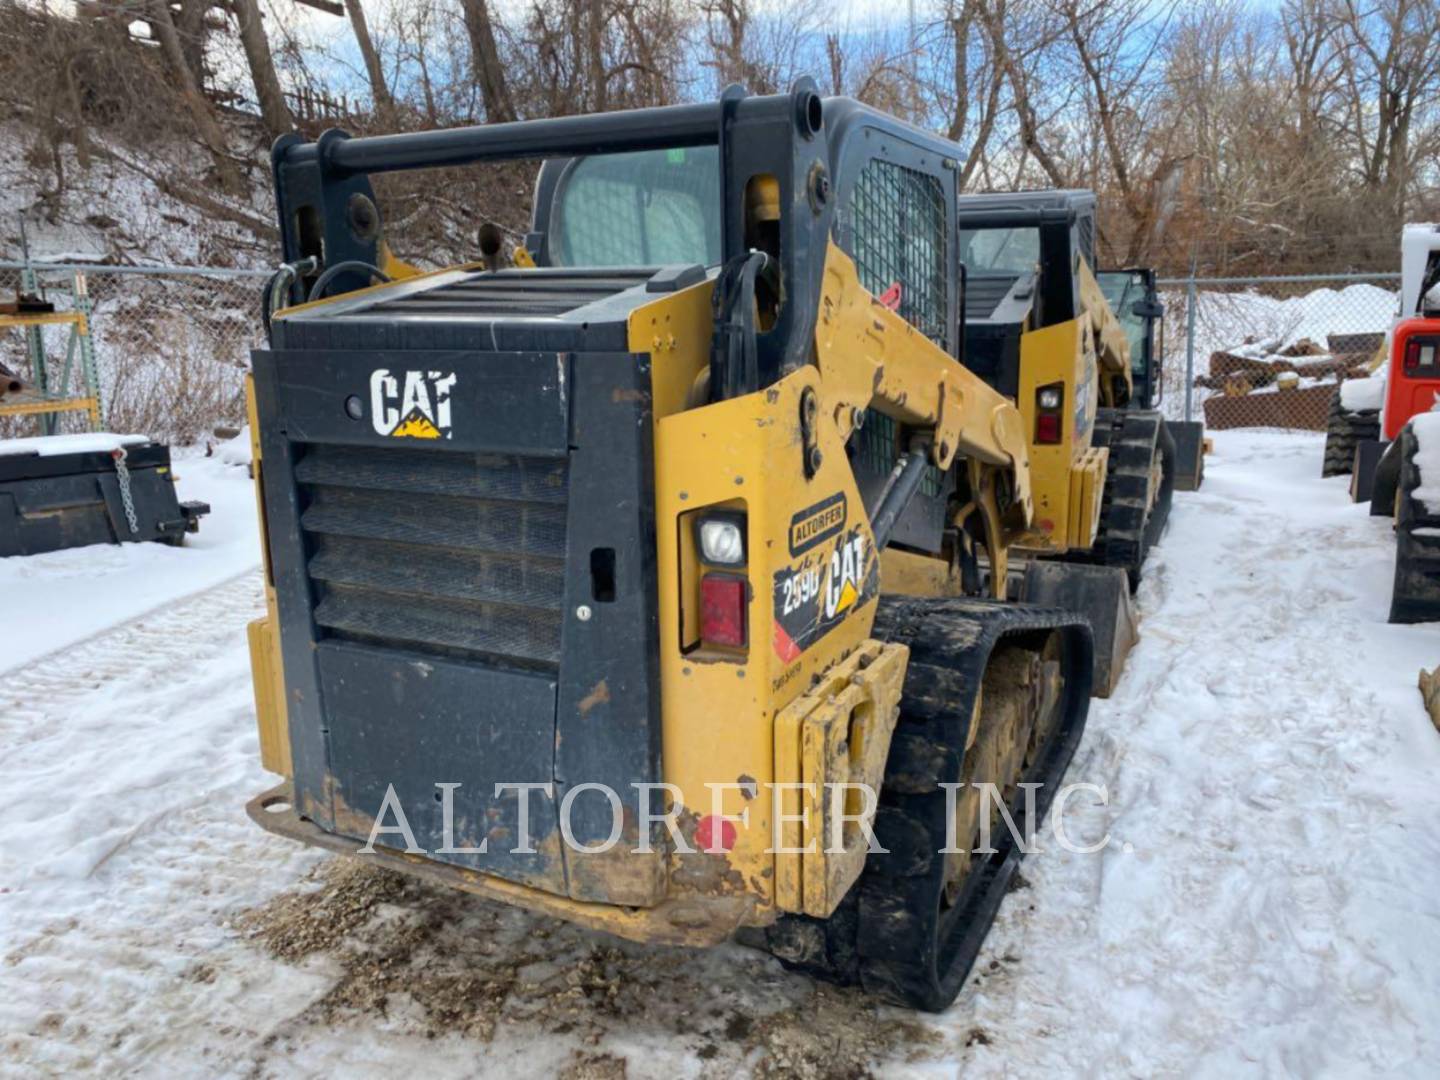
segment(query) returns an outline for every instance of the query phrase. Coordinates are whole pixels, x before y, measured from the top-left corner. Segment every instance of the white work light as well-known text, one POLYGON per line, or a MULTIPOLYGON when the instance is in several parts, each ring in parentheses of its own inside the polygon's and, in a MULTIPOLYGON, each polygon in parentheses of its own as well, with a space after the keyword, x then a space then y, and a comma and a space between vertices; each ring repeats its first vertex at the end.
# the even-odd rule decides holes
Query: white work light
POLYGON ((730 566, 741 564, 744 559, 744 537, 740 521, 728 518, 711 518, 700 521, 699 538, 702 558, 707 563, 730 566))

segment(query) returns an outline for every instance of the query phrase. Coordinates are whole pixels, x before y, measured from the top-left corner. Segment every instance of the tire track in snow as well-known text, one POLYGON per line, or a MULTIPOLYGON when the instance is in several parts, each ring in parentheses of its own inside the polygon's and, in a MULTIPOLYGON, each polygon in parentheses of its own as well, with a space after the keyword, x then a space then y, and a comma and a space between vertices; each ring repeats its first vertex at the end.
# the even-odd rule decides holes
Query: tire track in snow
POLYGON ((140 616, 46 655, 0 677, 0 739, 25 741, 27 728, 48 721, 62 721, 88 699, 135 678, 183 679, 188 666, 234 644, 236 630, 263 611, 263 588, 258 570, 248 570, 232 579, 184 598, 161 605, 140 616))
POLYGON ((1403 918, 1389 906, 1414 904, 1436 850, 1436 831, 1419 828, 1425 813, 1384 788, 1405 771, 1408 730, 1427 736, 1417 700, 1402 711, 1388 701, 1414 680, 1384 652, 1405 640, 1387 628, 1375 588, 1391 558, 1388 531, 1345 502, 1342 486, 1309 479, 1310 457, 1292 463, 1261 448, 1214 472, 1200 496, 1183 496, 1141 594, 1141 642, 1114 699, 1094 703, 1086 738, 1068 779, 1107 785, 1109 806, 1074 809, 1072 833, 1089 842, 1108 832, 1112 844, 1097 856, 1066 854, 1043 834, 1048 852, 1025 865, 1032 889, 1007 900, 979 966, 1010 960, 967 991, 957 1008, 984 1024, 993 1045, 967 1053, 966 1071, 986 1075, 1045 1070, 1220 1075, 1257 1067, 1284 1073, 1405 1070, 1438 1054, 1417 1005, 1433 981, 1423 963, 1405 956, 1437 938, 1435 918, 1403 918), (1397 923, 1420 936, 1412 947, 1392 936, 1397 923))
POLYGON ((244 624, 262 610, 263 590, 258 572, 250 571, 53 652, 0 680, 0 737, 7 750, 0 762, 0 817, 14 828, 0 851, 0 871, 21 888, 34 883, 88 877, 168 817, 211 798, 217 773, 206 756, 253 735, 253 720, 237 715, 250 704, 244 624), (197 725, 192 718, 196 712, 207 719, 197 725))
POLYGON ((257 830, 244 814, 244 800, 274 781, 259 770, 244 625, 263 610, 262 578, 251 570, 57 650, 0 679, 0 817, 7 825, 0 864, 0 1061, 31 1062, 27 1074, 116 1073, 185 1074, 217 1054, 261 1042, 275 1018, 299 1010, 324 981, 298 976, 279 988, 266 985, 276 967, 235 940, 227 912, 262 900, 318 862, 318 856, 257 830))

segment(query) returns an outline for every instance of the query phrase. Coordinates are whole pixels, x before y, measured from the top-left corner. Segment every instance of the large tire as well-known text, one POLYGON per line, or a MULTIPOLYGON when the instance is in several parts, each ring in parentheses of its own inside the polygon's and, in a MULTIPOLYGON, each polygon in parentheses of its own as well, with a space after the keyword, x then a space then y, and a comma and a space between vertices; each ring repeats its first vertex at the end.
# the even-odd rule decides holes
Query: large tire
POLYGON ((1399 478, 1395 498, 1396 563, 1389 622, 1394 623, 1416 623, 1440 621, 1440 514, 1433 513, 1415 494, 1422 480, 1416 458, 1419 442, 1412 427, 1408 425, 1398 434, 1399 478))
POLYGON ((1347 411, 1342 406, 1340 388, 1337 384, 1327 421, 1326 438, 1322 468, 1322 477, 1348 475, 1353 471, 1356 448, 1359 442, 1379 439, 1380 421, 1379 410, 1347 411))
POLYGON ((861 876, 829 919, 787 915, 766 932, 766 945, 787 967, 830 982, 858 986, 894 1004, 930 1011, 946 1009, 960 991, 1024 852, 1002 822, 991 831, 992 854, 945 855, 951 808, 945 784, 956 785, 956 835, 967 852, 974 847, 965 821, 978 822, 979 797, 967 802, 970 785, 989 780, 1003 792, 1012 817, 1025 833, 1040 824, 1078 743, 1088 709, 1092 661, 1089 628, 1069 613, 987 601, 887 598, 881 601, 874 637, 910 646, 900 717, 892 742, 874 826, 881 851, 870 853, 861 876), (1020 783, 1037 783, 1033 819, 1026 819, 1020 783))

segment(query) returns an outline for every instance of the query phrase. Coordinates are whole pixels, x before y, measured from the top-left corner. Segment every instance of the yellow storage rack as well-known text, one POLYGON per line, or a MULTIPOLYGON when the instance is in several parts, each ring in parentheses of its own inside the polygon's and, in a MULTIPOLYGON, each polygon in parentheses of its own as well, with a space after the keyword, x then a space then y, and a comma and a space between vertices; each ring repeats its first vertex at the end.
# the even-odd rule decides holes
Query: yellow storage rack
MULTIPOLYGON (((29 383, 25 389, 0 396, 0 416, 37 416, 43 434, 54 434, 58 415, 65 412, 87 413, 90 431, 104 430, 104 414, 90 329, 90 306, 84 275, 77 272, 74 277, 75 310, 0 315, 0 329, 19 329, 25 332, 29 365, 29 383), (52 326, 69 326, 63 365, 57 375, 46 353, 43 330, 52 326), (77 359, 80 387, 79 392, 72 391, 72 376, 76 374, 77 359)), ((33 276, 27 272, 25 286, 34 289, 33 276)))

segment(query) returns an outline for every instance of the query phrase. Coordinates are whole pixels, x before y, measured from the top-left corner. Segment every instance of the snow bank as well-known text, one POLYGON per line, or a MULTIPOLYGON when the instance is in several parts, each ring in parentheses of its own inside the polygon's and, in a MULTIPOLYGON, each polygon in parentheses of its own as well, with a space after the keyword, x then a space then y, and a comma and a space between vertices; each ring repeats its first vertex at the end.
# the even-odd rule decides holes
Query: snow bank
POLYGON ((1367 410, 1377 410, 1382 407, 1385 393, 1385 381, 1383 376, 1359 379, 1348 379, 1340 384, 1340 400, 1343 409, 1352 412, 1367 410))
POLYGON ((1440 411, 1417 414, 1411 421, 1410 425, 1417 439, 1415 462, 1420 474, 1420 483, 1414 494, 1430 514, 1440 513, 1440 411))
MULTIPOLYGON (((1382 332, 1388 329, 1398 308, 1398 293, 1373 285, 1358 282, 1339 290, 1321 288, 1302 296, 1283 298, 1268 297, 1252 290, 1238 293, 1200 292, 1197 303, 1196 362, 1199 369, 1212 352, 1223 351, 1259 358, 1267 351, 1262 345, 1242 346, 1246 340, 1261 342, 1273 352, 1307 338, 1323 345, 1331 334, 1382 332)), ((1183 310, 1183 294, 1179 295, 1175 311, 1183 310)))
POLYGON ((97 432, 0 440, 0 456, 29 455, 47 457, 76 453, 110 453, 120 448, 148 443, 151 439, 141 435, 122 435, 110 433, 97 432))
POLYGON ((224 464, 232 466, 247 466, 251 464, 253 451, 249 426, 245 425, 237 436, 219 445, 216 449, 216 456, 224 464))

